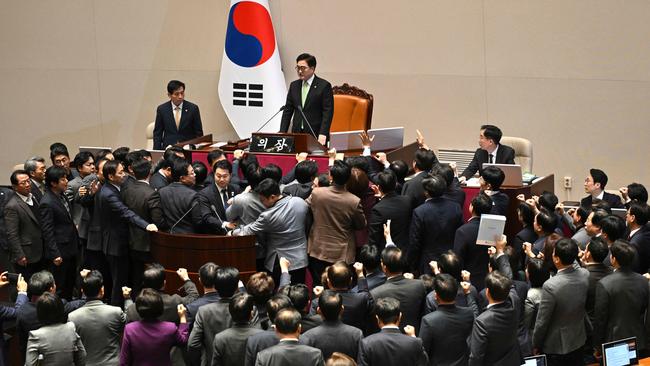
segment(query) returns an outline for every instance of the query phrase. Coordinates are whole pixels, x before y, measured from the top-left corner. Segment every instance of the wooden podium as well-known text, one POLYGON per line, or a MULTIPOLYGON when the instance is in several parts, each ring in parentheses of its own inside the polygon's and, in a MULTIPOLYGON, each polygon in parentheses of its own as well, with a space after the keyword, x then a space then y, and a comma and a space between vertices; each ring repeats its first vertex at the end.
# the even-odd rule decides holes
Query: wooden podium
POLYGON ((198 269, 207 262, 213 262, 220 266, 229 266, 236 267, 240 272, 240 279, 245 283, 251 275, 256 272, 255 236, 224 236, 193 234, 171 234, 164 232, 151 232, 151 252, 155 261, 163 265, 167 274, 165 290, 169 293, 175 293, 182 285, 180 278, 176 274, 176 270, 181 267, 187 269, 191 279, 200 287, 198 279, 198 269))

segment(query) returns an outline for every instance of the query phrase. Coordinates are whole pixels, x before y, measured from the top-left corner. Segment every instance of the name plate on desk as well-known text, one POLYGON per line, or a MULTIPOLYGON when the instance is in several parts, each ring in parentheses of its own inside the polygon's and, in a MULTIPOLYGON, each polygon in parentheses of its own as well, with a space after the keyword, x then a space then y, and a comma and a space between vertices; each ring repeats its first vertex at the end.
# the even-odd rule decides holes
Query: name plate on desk
POLYGON ((272 135, 266 134, 264 135, 253 135, 251 139, 251 143, 249 148, 251 152, 281 153, 295 153, 294 136, 278 135, 272 135))

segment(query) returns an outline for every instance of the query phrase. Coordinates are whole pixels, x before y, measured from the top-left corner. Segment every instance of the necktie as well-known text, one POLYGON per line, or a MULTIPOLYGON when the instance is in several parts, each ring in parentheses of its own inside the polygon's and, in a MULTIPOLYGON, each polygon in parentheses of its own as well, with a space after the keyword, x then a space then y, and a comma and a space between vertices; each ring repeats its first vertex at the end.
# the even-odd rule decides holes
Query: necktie
POLYGON ((180 107, 176 106, 174 109, 174 117, 177 129, 179 128, 181 114, 180 113, 180 107))
POLYGON ((228 207, 228 199, 227 190, 225 189, 224 188, 221 192, 223 203, 224 209, 227 209, 228 207))
POLYGON ((61 194, 60 198, 65 208, 69 215, 70 215, 70 207, 68 202, 66 198, 62 195, 61 194))
POLYGON ((493 154, 489 154, 489 163, 492 164, 493 162, 493 154))
POLYGON ((304 108, 305 103, 309 90, 309 85, 306 80, 305 82, 304 80, 302 87, 302 92, 301 97, 302 105, 304 108))

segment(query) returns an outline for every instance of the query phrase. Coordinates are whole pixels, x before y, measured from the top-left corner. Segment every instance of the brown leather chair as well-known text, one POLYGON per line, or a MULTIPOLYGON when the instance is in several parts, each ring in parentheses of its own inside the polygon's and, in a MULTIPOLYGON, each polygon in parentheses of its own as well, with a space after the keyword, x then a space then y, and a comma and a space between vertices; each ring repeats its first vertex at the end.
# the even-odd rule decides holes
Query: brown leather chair
POLYGON ((373 107, 373 96, 365 91, 345 83, 341 86, 333 86, 334 102, 334 114, 330 129, 330 132, 336 132, 360 130, 369 130, 371 127, 371 123, 373 107))

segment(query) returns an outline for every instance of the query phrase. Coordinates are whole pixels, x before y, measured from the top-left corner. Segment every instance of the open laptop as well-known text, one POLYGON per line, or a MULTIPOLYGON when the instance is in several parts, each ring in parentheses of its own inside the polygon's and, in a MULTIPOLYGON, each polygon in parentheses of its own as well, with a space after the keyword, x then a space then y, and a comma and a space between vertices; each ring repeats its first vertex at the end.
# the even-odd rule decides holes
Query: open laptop
POLYGON ((546 355, 540 355, 536 356, 533 356, 524 358, 524 362, 521 366, 546 366, 547 362, 546 355))
POLYGON ((638 365, 637 346, 636 336, 615 341, 604 343, 602 346, 603 361, 605 366, 613 366, 638 365))
POLYGON ((503 181, 502 186, 519 187, 523 186, 522 176, 522 172, 521 165, 501 164, 495 164, 485 163, 481 166, 484 170, 487 166, 494 166, 500 168, 504 172, 505 176, 504 183, 503 181))
MULTIPOLYGON (((370 137, 374 136, 372 143, 372 151, 387 151, 396 149, 403 146, 404 127, 392 127, 390 128, 369 129, 367 132, 370 137)), ((334 148, 338 151, 361 150, 363 149, 359 135, 363 130, 357 130, 353 131, 334 132, 330 133, 330 138, 329 147, 334 148)))

